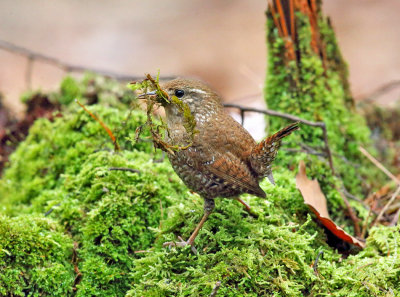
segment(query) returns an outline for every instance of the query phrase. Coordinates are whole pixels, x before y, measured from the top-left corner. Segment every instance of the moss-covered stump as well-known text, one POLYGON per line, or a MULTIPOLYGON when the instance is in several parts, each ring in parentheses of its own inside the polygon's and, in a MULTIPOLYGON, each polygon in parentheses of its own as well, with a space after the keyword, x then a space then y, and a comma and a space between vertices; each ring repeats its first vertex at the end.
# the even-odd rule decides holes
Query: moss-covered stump
POLYGON ((258 219, 248 215, 237 201, 226 199, 217 200, 215 211, 203 227, 196 241, 197 256, 188 248, 163 248, 163 242, 177 240, 178 236, 188 238, 202 214, 203 199, 188 190, 174 173, 168 161, 153 162, 161 156, 154 153, 149 142, 132 142, 135 129, 145 121, 145 115, 137 107, 131 113, 125 104, 131 100, 120 84, 101 78, 89 76, 81 82, 69 78, 63 82, 61 92, 53 94, 49 97, 66 104, 62 116, 51 121, 42 119, 35 123, 26 139, 11 156, 11 162, 0 182, 0 296, 208 296, 217 282, 221 283, 217 296, 395 296, 400 294, 400 275, 399 228, 378 227, 371 230, 365 249, 346 258, 327 245, 324 230, 308 214, 308 210, 295 186, 296 165, 301 156, 292 157, 290 166, 280 166, 283 154, 279 154, 274 171, 277 187, 263 181, 262 188, 268 193, 265 200, 247 195, 243 197, 259 215, 258 219), (83 102, 99 103, 88 108, 117 132, 122 151, 114 152, 112 144, 102 127, 67 98, 79 96, 83 102), (315 272, 312 265, 320 251, 324 252, 315 272), (126 167, 134 171, 109 170, 111 167, 126 167), (89 90, 97 89, 95 97, 89 90))
MULTIPOLYGON (((326 128, 330 154, 326 149, 322 128, 301 124, 301 130, 285 140, 286 144, 280 151, 280 164, 290 166, 300 160, 305 160, 308 176, 318 180, 327 199, 329 212, 336 222, 352 234, 360 237, 361 221, 367 220, 368 212, 359 202, 350 199, 350 204, 355 210, 356 216, 361 219, 358 228, 353 228, 354 224, 349 221, 343 196, 354 197, 367 197, 387 182, 387 177, 374 165, 360 153, 359 148, 361 146, 372 152, 376 151, 370 138, 370 132, 365 119, 356 109, 349 87, 347 66, 341 54, 330 19, 324 16, 321 9, 322 1, 318 0, 307 1, 303 0, 295 1, 292 8, 287 4, 292 1, 273 0, 267 13, 267 30, 268 64, 265 89, 265 100, 269 108, 294 115, 313 122, 324 122, 326 128)), ((270 133, 287 124, 287 120, 276 118, 269 118, 270 133)), ((387 158, 387 164, 390 169, 391 159, 387 158)))

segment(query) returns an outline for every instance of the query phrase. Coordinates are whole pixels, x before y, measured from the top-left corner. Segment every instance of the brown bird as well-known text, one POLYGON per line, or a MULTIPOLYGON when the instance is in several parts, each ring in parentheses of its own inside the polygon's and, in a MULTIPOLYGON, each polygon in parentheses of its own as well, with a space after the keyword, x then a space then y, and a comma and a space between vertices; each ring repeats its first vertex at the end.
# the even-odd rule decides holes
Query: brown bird
POLYGON ((175 171, 188 188, 200 194, 204 199, 204 215, 187 242, 184 241, 172 244, 182 245, 193 245, 195 239, 202 226, 214 209, 214 198, 219 197, 233 198, 241 202, 249 212, 251 208, 239 198, 239 194, 246 193, 265 198, 267 194, 260 188, 259 183, 264 177, 268 177, 270 181, 274 183, 272 175, 271 166, 283 138, 299 128, 297 122, 288 126, 257 144, 250 134, 236 121, 230 116, 221 103, 220 96, 203 83, 198 81, 185 79, 176 79, 161 85, 162 89, 167 92, 170 98, 174 96, 189 106, 190 110, 196 121, 196 132, 192 138, 185 128, 185 121, 183 113, 176 105, 160 99, 165 109, 168 129, 167 138, 168 143, 181 146, 191 144, 187 149, 177 150, 174 154, 168 153, 169 159, 175 171))

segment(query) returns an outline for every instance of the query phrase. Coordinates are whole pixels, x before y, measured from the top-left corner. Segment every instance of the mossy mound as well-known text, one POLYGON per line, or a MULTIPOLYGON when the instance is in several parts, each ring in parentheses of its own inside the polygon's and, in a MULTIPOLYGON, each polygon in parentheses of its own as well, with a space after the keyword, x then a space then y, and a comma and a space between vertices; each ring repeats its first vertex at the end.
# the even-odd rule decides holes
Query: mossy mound
MULTIPOLYGON (((310 215, 294 182, 298 157, 293 157, 289 167, 279 154, 274 170, 277 187, 265 182, 261 185, 268 195, 266 200, 247 195, 243 197, 259 215, 258 219, 248 215, 235 200, 217 199, 216 209, 204 226, 196 240, 197 256, 187 248, 163 248, 163 242, 177 240, 178 235, 187 239, 202 215, 203 202, 200 196, 189 192, 173 171, 168 161, 154 162, 161 156, 154 153, 150 142, 132 142, 135 129, 145 121, 145 114, 136 107, 132 112, 124 104, 130 100, 122 93, 123 86, 107 80, 97 97, 98 104, 88 107, 108 125, 116 130, 122 151, 114 152, 112 144, 102 127, 77 106, 72 103, 64 107, 63 115, 52 120, 38 120, 31 129, 29 135, 10 158, 11 162, 0 181, 0 210, 2 214, 0 224, 0 295, 13 296, 208 296, 217 281, 222 281, 217 296, 301 296, 305 295, 364 296, 400 293, 399 228, 378 227, 372 230, 366 249, 345 259, 326 243, 325 233, 310 215), (315 274, 312 266, 319 251, 325 251, 315 274), (110 167, 126 167, 137 171, 113 171, 110 167), (9 234, 15 234, 13 242, 9 234)), ((78 97, 87 100, 88 88, 96 88, 96 82, 104 80, 92 77, 81 82, 67 79, 79 89, 78 97)), ((52 94, 55 99, 62 95, 52 94)))
POLYGON ((22 216, 11 218, 0 214, 0 296, 41 296, 51 291, 54 296, 64 296, 68 294, 73 286, 75 277, 73 267, 71 260, 73 247, 72 240, 69 236, 65 234, 64 229, 57 222, 53 220, 31 215, 22 216))

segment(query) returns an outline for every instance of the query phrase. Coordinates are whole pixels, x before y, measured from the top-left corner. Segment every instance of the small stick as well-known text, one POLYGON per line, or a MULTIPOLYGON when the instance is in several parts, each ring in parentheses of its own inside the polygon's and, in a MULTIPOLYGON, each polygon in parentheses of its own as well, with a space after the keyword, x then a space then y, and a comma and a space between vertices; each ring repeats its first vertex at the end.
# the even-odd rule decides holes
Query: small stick
POLYGON ((319 259, 323 254, 325 252, 321 251, 320 251, 317 256, 315 261, 313 265, 313 269, 315 274, 318 275, 318 265, 319 259))
POLYGON ((55 207, 62 205, 60 204, 62 203, 58 203, 56 204, 47 211, 44 215, 44 216, 48 216, 49 215, 54 211, 55 207))
POLYGON ((75 98, 76 103, 82 107, 89 115, 101 125, 108 134, 112 141, 113 142, 115 151, 119 151, 120 149, 120 148, 115 137, 112 132, 108 127, 108 126, 101 121, 98 117, 91 112, 82 104, 76 99, 75 98))
POLYGON ((107 170, 112 171, 128 171, 133 173, 137 173, 140 174, 141 172, 139 170, 130 168, 122 167, 111 167, 107 170))
POLYGON ((337 192, 338 191, 342 198, 346 206, 350 217, 353 222, 354 226, 354 230, 355 234, 356 237, 360 237, 361 233, 359 224, 358 223, 360 219, 356 216, 346 196, 343 192, 336 188, 337 192))
POLYGON ((400 180, 395 176, 381 163, 376 159, 366 150, 363 147, 359 146, 359 149, 361 153, 365 156, 377 167, 382 171, 397 184, 400 185, 400 180))
POLYGON ((216 296, 221 285, 221 281, 217 281, 210 295, 208 296, 210 297, 214 297, 216 296))
POLYGON ((396 198, 397 196, 400 192, 400 184, 393 194, 389 201, 387 203, 381 211, 378 216, 372 224, 371 226, 372 226, 379 221, 387 209, 390 205, 396 198))
POLYGON ((349 192, 348 191, 344 186, 343 184, 342 186, 342 190, 344 195, 349 198, 362 204, 363 204, 363 206, 367 209, 369 208, 365 205, 364 201, 354 195, 349 192))
POLYGON ((400 80, 393 80, 395 81, 391 81, 380 86, 369 94, 370 95, 362 96, 361 95, 359 102, 362 103, 371 103, 381 96, 382 95, 398 87, 400 87, 400 80))

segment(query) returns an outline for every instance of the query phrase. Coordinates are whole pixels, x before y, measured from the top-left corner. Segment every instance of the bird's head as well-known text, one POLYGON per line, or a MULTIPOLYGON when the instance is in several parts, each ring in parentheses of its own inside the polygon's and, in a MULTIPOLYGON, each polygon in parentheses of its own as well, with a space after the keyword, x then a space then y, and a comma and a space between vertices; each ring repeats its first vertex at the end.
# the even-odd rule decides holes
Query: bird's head
POLYGON ((170 103, 164 100, 163 105, 166 111, 167 118, 181 117, 182 113, 178 110, 176 102, 174 99, 186 104, 190 109, 191 113, 195 116, 196 121, 199 123, 206 121, 222 107, 221 101, 219 95, 202 82, 195 80, 178 78, 164 83, 159 86, 168 94, 170 103))

